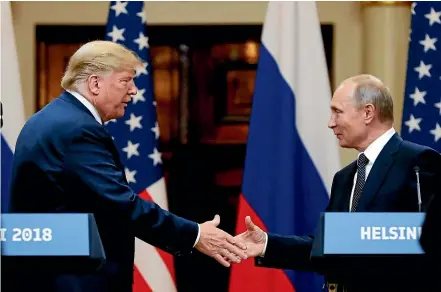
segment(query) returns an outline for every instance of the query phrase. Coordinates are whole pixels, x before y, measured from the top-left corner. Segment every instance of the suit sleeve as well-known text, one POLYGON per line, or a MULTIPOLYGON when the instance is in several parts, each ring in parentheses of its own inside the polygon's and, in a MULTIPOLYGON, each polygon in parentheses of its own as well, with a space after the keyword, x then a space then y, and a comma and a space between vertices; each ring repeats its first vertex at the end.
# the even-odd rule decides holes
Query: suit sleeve
MULTIPOLYGON (((268 239, 266 252, 264 257, 256 257, 255 262, 256 266, 272 268, 289 269, 293 269, 301 271, 314 271, 315 268, 311 260, 311 254, 313 243, 315 238, 313 235, 299 236, 292 235, 290 236, 284 236, 272 233, 268 233, 268 239)), ((331 197, 325 212, 332 212, 334 205, 334 193, 335 193, 337 173, 334 177, 331 189, 331 197)))
POLYGON ((285 236, 268 233, 268 238, 267 249, 264 257, 256 257, 255 261, 257 266, 272 268, 301 270, 308 271, 312 270, 312 265, 310 259, 311 250, 314 237, 310 236, 285 236))
POLYGON ((426 216, 423 224, 422 233, 420 238, 420 242, 423 249, 428 255, 432 257, 441 258, 441 197, 441 189, 440 185, 441 181, 441 155, 433 150, 427 150, 420 155, 418 161, 418 165, 420 168, 420 180, 422 199, 423 202, 428 202, 426 210, 426 216))
POLYGON ((117 217, 118 224, 131 230, 134 235, 144 241, 176 255, 191 252, 198 233, 198 224, 177 216, 160 208, 157 204, 142 199, 132 191, 127 182, 123 170, 118 167, 106 142, 108 140, 107 133, 101 128, 88 127, 83 129, 81 134, 74 138, 65 156, 64 174, 67 181, 72 185, 73 189, 80 190, 91 197, 83 199, 89 200, 88 206, 96 206, 93 211, 98 224, 110 216, 117 217))

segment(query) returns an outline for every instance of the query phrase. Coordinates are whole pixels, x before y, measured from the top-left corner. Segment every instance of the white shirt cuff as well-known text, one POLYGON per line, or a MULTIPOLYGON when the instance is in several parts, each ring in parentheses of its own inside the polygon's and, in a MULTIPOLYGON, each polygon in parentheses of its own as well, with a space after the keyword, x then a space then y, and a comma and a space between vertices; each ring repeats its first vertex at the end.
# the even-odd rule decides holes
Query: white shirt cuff
POLYGON ((198 223, 198 234, 195 242, 193 246, 193 247, 196 246, 197 242, 198 243, 200 236, 200 226, 198 223))
POLYGON ((267 248, 268 236, 266 232, 265 233, 265 243, 264 248, 262 252, 262 253, 258 256, 263 257, 265 256, 266 248, 267 248))

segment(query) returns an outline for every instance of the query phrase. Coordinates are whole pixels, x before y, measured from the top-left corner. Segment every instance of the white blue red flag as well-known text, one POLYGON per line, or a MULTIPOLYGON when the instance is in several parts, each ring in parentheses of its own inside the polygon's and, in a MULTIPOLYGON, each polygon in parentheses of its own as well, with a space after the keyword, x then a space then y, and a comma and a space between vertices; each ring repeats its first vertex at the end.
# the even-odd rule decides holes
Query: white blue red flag
MULTIPOLYGON (((105 123, 107 128, 113 137, 120 154, 125 169, 125 173, 130 187, 144 199, 153 201, 166 210, 168 209, 166 190, 163 175, 161 154, 158 149, 159 143, 159 130, 151 76, 152 75, 149 51, 149 39, 147 33, 147 25, 146 14, 143 1, 130 1, 126 2, 111 2, 107 24, 106 39, 119 43, 132 50, 145 62, 142 69, 137 71, 135 81, 138 91, 126 109, 125 117, 105 123)), ((176 290, 174 268, 172 255, 164 252, 136 238, 135 255, 134 292, 161 291, 167 292, 176 290)))
POLYGON ((12 21, 10 2, 1 2, 1 79, 1 171, 1 209, 2 213, 7 212, 9 201, 9 194, 13 155, 17 138, 21 129, 25 122, 22 91, 21 86, 19 68, 15 39, 12 21))
POLYGON ((441 55, 440 51, 441 47, 441 2, 429 2, 413 2, 412 7, 411 26, 404 102, 401 135, 404 139, 432 147, 441 153, 441 96, 440 92, 441 80, 441 55))
MULTIPOLYGON (((341 168, 337 141, 332 132, 327 126, 330 115, 331 94, 322 37, 315 2, 269 2, 261 39, 261 46, 253 100, 245 164, 242 194, 240 199, 236 235, 246 230, 244 219, 249 214, 253 221, 264 230, 284 235, 307 235, 315 233, 320 213, 324 211, 328 203, 333 176, 341 168)), ((281 292, 290 291, 305 292, 322 291, 323 278, 313 273, 255 267, 253 258, 232 267, 229 292, 245 291, 262 292, 276 291, 281 292)))

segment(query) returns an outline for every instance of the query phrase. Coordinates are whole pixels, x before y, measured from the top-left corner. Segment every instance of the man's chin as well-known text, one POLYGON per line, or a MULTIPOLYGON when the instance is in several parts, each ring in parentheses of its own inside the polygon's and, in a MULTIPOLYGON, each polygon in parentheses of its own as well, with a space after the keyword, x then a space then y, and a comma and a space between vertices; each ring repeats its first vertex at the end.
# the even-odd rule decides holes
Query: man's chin
POLYGON ((345 148, 350 148, 350 147, 345 141, 339 140, 339 143, 340 147, 345 148))
POLYGON ((106 122, 113 121, 114 121, 124 116, 125 112, 123 109, 122 111, 120 111, 117 113, 116 113, 110 117, 108 117, 108 121, 106 122))
POLYGON ((119 109, 117 113, 115 115, 114 119, 118 119, 124 116, 126 111, 124 110, 126 109, 119 109))

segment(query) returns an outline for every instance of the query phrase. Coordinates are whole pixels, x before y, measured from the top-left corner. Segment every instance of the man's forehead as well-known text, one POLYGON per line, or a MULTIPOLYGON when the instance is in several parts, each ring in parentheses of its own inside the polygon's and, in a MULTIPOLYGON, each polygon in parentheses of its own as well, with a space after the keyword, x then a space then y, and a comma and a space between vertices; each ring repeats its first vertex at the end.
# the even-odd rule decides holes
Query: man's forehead
POLYGON ((343 109, 352 104, 352 97, 349 92, 345 91, 341 91, 337 92, 337 90, 331 101, 331 108, 343 109))
POLYGON ((352 98, 354 89, 354 83, 350 82, 346 82, 339 85, 339 87, 335 90, 334 94, 333 99, 340 100, 340 101, 349 100, 352 98))
POLYGON ((337 102, 343 103, 344 102, 350 102, 352 99, 352 94, 351 94, 348 92, 340 92, 336 94, 335 94, 333 98, 332 97, 332 101, 337 102))
POLYGON ((334 97, 331 102, 331 103, 330 107, 334 109, 342 109, 344 106, 344 102, 343 102, 337 98, 334 97))
POLYGON ((116 72, 117 76, 122 77, 134 77, 132 76, 136 75, 136 71, 134 69, 126 68, 128 69, 123 69, 119 71, 116 72))

